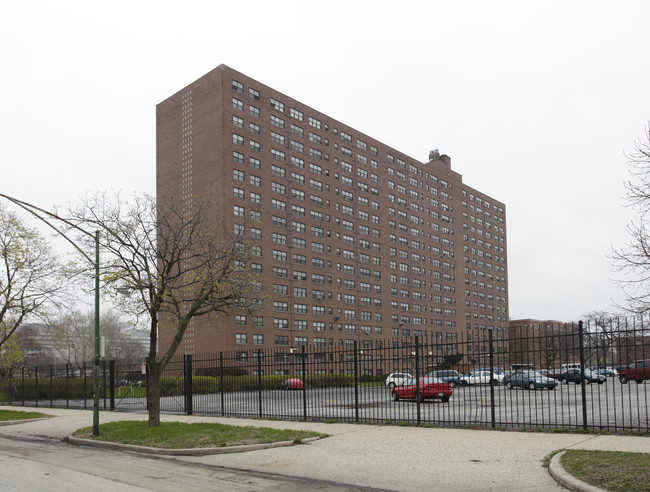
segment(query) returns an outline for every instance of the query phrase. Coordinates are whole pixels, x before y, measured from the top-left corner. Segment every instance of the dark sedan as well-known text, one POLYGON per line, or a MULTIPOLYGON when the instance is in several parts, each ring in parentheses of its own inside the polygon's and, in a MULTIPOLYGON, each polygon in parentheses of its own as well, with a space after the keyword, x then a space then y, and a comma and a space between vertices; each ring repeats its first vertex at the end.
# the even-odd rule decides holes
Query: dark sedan
MULTIPOLYGON (((565 372, 561 375, 560 380, 563 384, 568 384, 570 381, 576 384, 580 384, 583 379, 582 378, 581 371, 577 369, 572 369, 565 372)), ((587 384, 594 383, 601 384, 606 382, 606 377, 588 369, 585 369, 584 376, 584 383, 587 384)))
POLYGON ((546 388, 552 391, 558 384, 556 380, 546 376, 539 371, 529 370, 517 371, 504 377, 503 383, 508 389, 512 389, 516 387, 526 388, 532 390, 539 388, 546 388))

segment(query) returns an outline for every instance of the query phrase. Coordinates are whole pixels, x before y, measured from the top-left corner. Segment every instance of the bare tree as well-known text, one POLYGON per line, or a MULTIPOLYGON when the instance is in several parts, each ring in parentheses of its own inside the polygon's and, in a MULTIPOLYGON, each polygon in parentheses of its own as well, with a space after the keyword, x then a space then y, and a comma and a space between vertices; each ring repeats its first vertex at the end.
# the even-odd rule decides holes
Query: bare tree
POLYGON ((36 230, 28 228, 17 215, 7 210, 0 203, 0 259, 2 266, 0 273, 0 356, 9 355, 9 341, 19 327, 26 322, 44 319, 51 308, 62 300, 62 294, 65 290, 66 281, 63 276, 63 270, 57 258, 46 241, 36 230))
POLYGON ((597 366, 612 365, 616 359, 616 351, 617 341, 621 335, 618 321, 619 315, 603 311, 593 311, 582 316, 583 320, 587 322, 584 331, 587 338, 586 351, 587 360, 597 366))
POLYGON ((150 335, 147 362, 149 382, 146 392, 150 426, 158 426, 160 422, 160 380, 162 372, 176 352, 192 319, 212 313, 229 313, 235 310, 251 310, 262 301, 255 295, 260 282, 243 266, 250 256, 251 246, 244 238, 244 227, 227 228, 210 220, 208 202, 170 203, 166 206, 157 206, 155 199, 149 196, 135 196, 130 203, 117 196, 109 199, 106 195, 97 195, 86 199, 80 207, 70 211, 69 221, 87 230, 96 229, 100 231, 101 251, 101 271, 104 285, 121 299, 131 312, 148 318, 150 335), (162 322, 175 331, 171 344, 163 353, 158 354, 158 330, 162 322))
POLYGON ((627 156, 630 169, 630 178, 626 184, 627 193, 626 198, 628 205, 638 212, 638 219, 628 224, 628 242, 619 249, 614 248, 613 257, 615 267, 626 277, 618 280, 624 291, 626 302, 625 308, 635 314, 642 314, 650 310, 650 234, 648 221, 650 220, 650 123, 645 128, 644 138, 636 142, 634 152, 627 156))
MULTIPOLYGON (((92 362, 94 355, 94 311, 84 312, 73 310, 53 320, 49 323, 47 335, 51 346, 62 360, 79 370, 83 368, 85 363, 92 362)), ((100 335, 104 337, 106 350, 105 358, 116 360, 127 360, 132 363, 136 353, 143 355, 130 339, 131 331, 120 319, 119 315, 112 309, 101 314, 100 325, 100 335)))

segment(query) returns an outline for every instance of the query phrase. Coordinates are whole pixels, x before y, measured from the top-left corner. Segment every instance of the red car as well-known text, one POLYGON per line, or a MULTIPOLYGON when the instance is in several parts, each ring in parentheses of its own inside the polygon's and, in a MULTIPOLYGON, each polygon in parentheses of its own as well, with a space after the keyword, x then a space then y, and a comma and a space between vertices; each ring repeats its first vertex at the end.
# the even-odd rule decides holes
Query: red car
POLYGON ((408 379, 398 386, 391 390, 391 396, 393 401, 398 401, 401 399, 407 399, 414 400, 421 402, 426 399, 439 399, 443 402, 448 402, 453 393, 453 389, 452 385, 434 377, 419 377, 419 393, 417 386, 417 378, 413 377, 408 379))
POLYGON ((303 389, 304 387, 303 382, 301 379, 295 378, 291 378, 289 379, 283 380, 281 384, 280 389, 289 390, 294 390, 303 389))
POLYGON ((627 368, 619 369, 619 379, 621 383, 626 384, 629 380, 633 380, 640 384, 645 380, 650 379, 650 359, 642 360, 633 361, 627 368))

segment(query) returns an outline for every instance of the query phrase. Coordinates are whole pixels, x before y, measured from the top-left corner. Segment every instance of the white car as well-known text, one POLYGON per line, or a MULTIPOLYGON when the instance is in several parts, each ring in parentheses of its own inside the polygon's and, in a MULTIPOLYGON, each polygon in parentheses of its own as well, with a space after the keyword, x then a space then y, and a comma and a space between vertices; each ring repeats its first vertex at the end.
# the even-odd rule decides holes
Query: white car
POLYGON ((463 376, 460 381, 460 385, 464 386, 476 384, 490 384, 494 385, 498 384, 502 382, 504 376, 501 374, 494 373, 492 381, 490 378, 490 371, 477 371, 463 376))
POLYGON ((408 379, 414 377, 409 373, 391 373, 388 377, 385 382, 385 386, 389 387, 391 389, 395 388, 395 386, 398 386, 408 379))

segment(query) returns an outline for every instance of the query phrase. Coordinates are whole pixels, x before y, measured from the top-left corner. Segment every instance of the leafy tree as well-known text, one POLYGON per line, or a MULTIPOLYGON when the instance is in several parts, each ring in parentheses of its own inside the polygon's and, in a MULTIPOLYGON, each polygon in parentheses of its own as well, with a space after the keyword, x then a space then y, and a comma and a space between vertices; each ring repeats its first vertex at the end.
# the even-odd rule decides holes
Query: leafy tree
MULTIPOLYGON (((250 274, 244 266, 251 253, 251 245, 245 241, 243 223, 231 229, 210 219, 208 202, 170 202, 164 206, 157 204, 154 198, 146 195, 134 196, 130 202, 119 197, 109 198, 102 193, 88 198, 79 207, 70 211, 69 222, 88 230, 99 230, 101 254, 100 268, 104 286, 111 291, 126 309, 137 316, 145 316, 149 323, 149 337, 147 402, 150 427, 158 426, 160 422, 160 380, 162 372, 176 352, 193 318, 210 314, 229 313, 234 310, 250 311, 261 303, 255 292, 261 290, 257 277, 250 274), (172 329, 174 334, 170 346, 158 354, 158 334, 161 327, 172 329)), ((88 236, 82 236, 81 241, 89 241, 88 236)))
POLYGON ((626 198, 628 205, 638 212, 638 218, 628 225, 628 242, 620 248, 614 250, 614 261, 618 271, 624 274, 625 279, 619 279, 618 283, 623 287, 626 301, 626 309, 637 314, 642 314, 650 310, 650 233, 649 229, 650 211, 650 124, 645 127, 645 136, 636 142, 635 149, 628 157, 630 169, 630 178, 626 184, 627 193, 626 198))
MULTIPOLYGON (((9 342, 18 328, 26 322, 44 319, 51 308, 61 302, 67 283, 63 275, 63 270, 56 256, 46 241, 36 230, 28 228, 17 215, 9 211, 0 204, 0 259, 2 266, 0 273, 0 356, 16 359, 17 344, 9 348, 9 342)), ((3 363, 3 367, 11 366, 3 363)))

